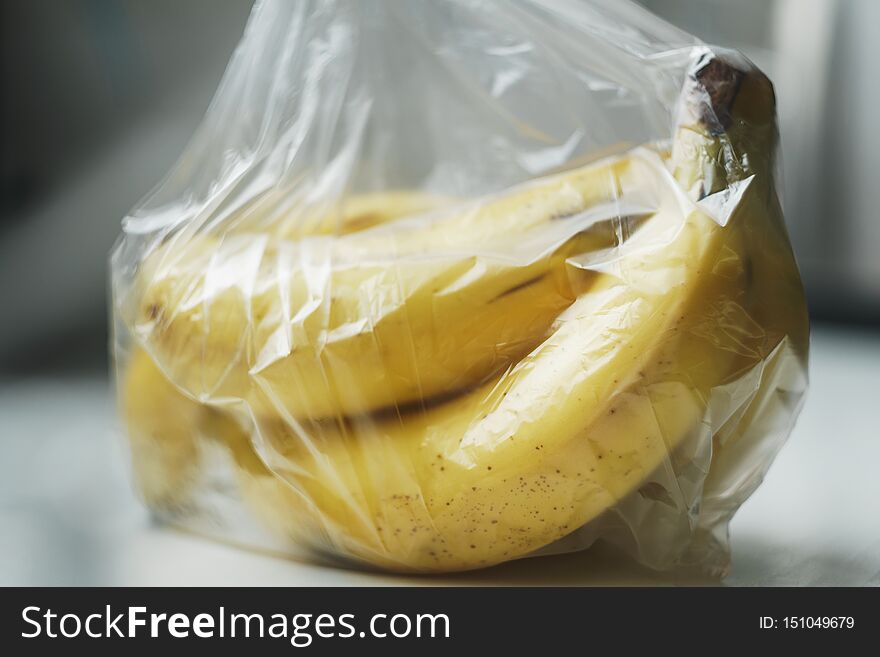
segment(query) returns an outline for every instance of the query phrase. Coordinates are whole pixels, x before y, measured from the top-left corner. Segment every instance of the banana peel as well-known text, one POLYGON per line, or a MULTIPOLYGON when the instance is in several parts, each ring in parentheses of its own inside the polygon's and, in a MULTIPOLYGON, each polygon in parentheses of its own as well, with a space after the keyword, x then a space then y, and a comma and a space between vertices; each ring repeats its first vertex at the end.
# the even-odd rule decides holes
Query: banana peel
MULTIPOLYGON (((508 373, 465 396, 412 416, 385 420, 366 419, 327 424, 258 419, 261 453, 279 486, 273 491, 277 528, 295 536, 305 527, 320 527, 312 531, 331 551, 395 570, 446 571, 482 567, 530 553, 574 531, 635 490, 673 453, 682 439, 704 419, 711 392, 749 364, 744 351, 760 355, 760 334, 736 351, 718 347, 729 324, 705 334, 707 316, 716 300, 733 305, 746 302, 745 266, 709 273, 721 253, 730 260, 743 252, 736 232, 721 230, 711 218, 694 211, 671 242, 664 242, 662 257, 641 255, 638 248, 681 224, 679 215, 652 217, 630 242, 633 257, 622 256, 617 273, 626 283, 607 275, 603 289, 593 289, 561 316, 556 332, 508 373)), ((253 488, 244 481, 244 496, 265 509, 273 505, 258 474, 253 488)))
MULTIPOLYGON (((802 291, 772 188, 772 153, 775 147, 774 105, 770 85, 758 72, 741 72, 713 59, 696 70, 689 83, 699 100, 679 128, 668 160, 651 149, 636 149, 613 175, 615 189, 637 186, 650 189, 658 207, 628 240, 618 245, 589 285, 555 313, 540 342, 524 356, 511 359, 507 368, 447 398, 420 397, 418 408, 405 408, 399 398, 383 409, 364 403, 355 414, 304 414, 278 394, 279 384, 259 385, 249 392, 246 414, 220 419, 229 426, 211 431, 233 454, 244 499, 269 527, 300 544, 392 570, 428 572, 473 569, 530 554, 580 528, 650 481, 653 472, 665 467, 684 439, 711 419, 714 394, 783 347, 805 359, 807 334, 802 291), (735 92, 718 108, 717 92, 733 74, 735 92)), ((154 443, 161 451, 189 436, 201 435, 207 417, 190 408, 166 439, 154 443)), ((156 406, 171 404, 167 389, 156 394, 156 406)), ((177 469, 187 459, 173 457, 164 461, 177 469)), ((728 422, 724 429, 734 437, 740 429, 728 422)), ((130 394, 146 389, 135 381, 130 394)), ((761 382, 755 398, 767 395, 761 382)))
MULTIPOLYGON (((387 222, 340 237, 313 235, 295 241, 280 240, 267 233, 191 237, 181 246, 172 241, 152 255, 143 266, 141 301, 131 323, 135 335, 179 387, 202 402, 244 399, 255 405, 269 402, 268 410, 300 417, 336 417, 404 407, 479 384, 524 356, 545 338, 554 319, 596 280, 595 272, 572 264, 572 257, 615 245, 618 235, 608 225, 592 226, 588 210, 617 198, 618 171, 627 167, 626 158, 612 158, 481 202, 412 221, 387 222)), ((396 193, 382 214, 379 197, 371 197, 371 222, 417 206, 396 193)))

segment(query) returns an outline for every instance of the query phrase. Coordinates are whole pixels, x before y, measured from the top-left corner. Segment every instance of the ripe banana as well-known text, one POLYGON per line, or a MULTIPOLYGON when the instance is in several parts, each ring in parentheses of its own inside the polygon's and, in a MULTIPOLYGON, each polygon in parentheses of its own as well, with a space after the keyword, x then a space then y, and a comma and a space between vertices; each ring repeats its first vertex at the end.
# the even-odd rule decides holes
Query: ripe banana
POLYGON ((335 202, 339 207, 331 208, 320 205, 303 207, 304 203, 302 199, 279 188, 256 200, 237 212, 235 218, 224 222, 223 231, 224 235, 237 234, 267 233, 279 240, 295 240, 317 235, 334 236, 348 235, 390 222, 403 217, 422 214, 454 204, 453 198, 409 190, 396 190, 349 195, 335 202))
MULTIPOLYGON (((170 511, 187 505, 191 491, 199 480, 202 450, 206 439, 218 440, 222 443, 239 444, 248 439, 235 422, 218 410, 190 399, 171 382, 143 349, 135 347, 118 382, 122 418, 128 434, 132 465, 137 486, 148 505, 155 510, 170 511)), ((287 237, 312 235, 349 234, 412 214, 436 208, 450 200, 414 192, 387 192, 353 196, 346 201, 344 211, 338 215, 326 213, 306 221, 271 225, 265 206, 235 226, 240 229, 243 224, 253 229, 256 213, 262 227, 272 226, 275 236, 283 234, 287 237)), ((154 276, 157 257, 145 263, 142 278, 149 280, 154 276)), ((190 252, 217 246, 210 238, 195 243, 190 252)))
POLYGON ((614 158, 525 187, 483 203, 414 220, 405 219, 334 238, 310 236, 294 241, 273 239, 269 234, 229 234, 219 241, 211 236, 189 237, 182 246, 171 241, 144 264, 144 287, 133 324, 134 333, 176 384, 195 398, 215 402, 243 399, 268 411, 299 417, 337 417, 416 405, 480 383, 510 365, 543 340, 556 316, 593 282, 596 273, 571 264, 574 257, 616 244, 623 221, 596 227, 589 210, 604 203, 616 204, 618 174, 628 166, 626 158, 614 158))
MULTIPOLYGON (((146 292, 141 325, 144 344, 182 388, 217 405, 238 395, 248 403, 227 406, 222 414, 182 396, 142 351, 132 362, 124 395, 140 398, 128 415, 131 434, 152 435, 151 445, 164 455, 152 459, 170 470, 159 488, 177 490, 187 480, 192 437, 210 435, 228 448, 236 461, 242 495, 257 515, 278 532, 315 549, 400 571, 451 571, 485 566, 528 554, 571 533, 647 483, 658 468, 668 468, 677 447, 696 432, 714 428, 715 393, 783 347, 805 356, 806 332, 803 297, 772 186, 772 154, 775 148, 775 106, 770 83, 757 71, 742 72, 715 58, 701 61, 686 85, 681 119, 668 158, 645 146, 622 157, 505 195, 473 211, 360 231, 348 241, 288 243, 225 240, 166 254, 150 275, 166 292, 146 292), (524 355, 512 350, 481 372, 462 376, 469 364, 431 341, 451 333, 452 349, 469 350, 463 330, 475 330, 485 351, 525 312, 516 304, 493 307, 492 285, 516 280, 511 267, 485 268, 451 289, 466 311, 420 299, 438 276, 461 282, 463 273, 450 262, 420 262, 419 255, 462 251, 468 230, 501 253, 553 226, 550 216, 599 204, 610 198, 645 198, 653 213, 626 239, 603 240, 596 273, 578 287, 570 282, 579 253, 595 249, 596 242, 548 241, 547 272, 565 262, 568 288, 536 289, 529 302, 542 303, 546 294, 564 299, 540 314, 545 327, 528 326, 534 346, 524 355), (317 304, 323 312, 311 334, 308 317, 296 322, 288 309, 306 307, 309 296, 293 290, 296 271, 319 280, 320 299, 328 282, 355 300, 358 286, 372 279, 382 282, 361 292, 366 302, 403 271, 419 284, 392 286, 402 298, 362 303, 317 304), (450 373, 434 376, 436 399, 425 396, 426 389, 372 378, 361 369, 418 366, 397 373, 422 379, 434 361, 417 362, 431 353, 450 373), (223 263, 249 263, 226 285, 210 278, 219 247, 223 263), (178 409, 179 423, 158 427, 148 409, 178 409), (332 371, 339 380, 308 390, 322 371, 332 371), (259 282, 269 278, 286 289, 261 295, 259 282), (402 307, 398 329, 376 327, 402 307), (337 336, 325 329, 355 326, 359 317, 365 326, 337 336), (367 264, 363 270, 345 269, 343 255, 367 264), (578 187, 572 180, 587 173, 603 179, 578 187), (211 290, 235 291, 223 308, 211 290), (416 350, 413 323, 429 337, 416 350), (293 345, 310 345, 311 357, 299 357, 293 345), (324 246, 316 267, 302 265, 324 246), (358 335, 373 335, 371 346, 356 344, 358 335), (143 382, 148 367, 160 378, 143 382), (451 321, 440 328, 429 325, 437 318, 451 321), (263 363, 257 345, 273 356, 263 363)), ((528 342, 521 331, 503 340, 528 342)))
MULTIPOLYGON (((804 312, 775 312, 753 274, 773 270, 784 278, 772 285, 785 290, 792 308, 804 308, 797 272, 775 216, 770 173, 775 137, 773 89, 760 73, 740 74, 716 60, 704 64, 692 79, 690 92, 715 99, 720 76, 737 75, 735 100, 729 99, 732 122, 723 131, 698 114, 679 127, 668 169, 654 151, 637 150, 618 179, 624 195, 631 186, 652 189, 658 210, 623 246, 601 278, 557 319, 554 333, 507 372, 464 396, 406 415, 323 421, 257 415, 254 447, 272 475, 258 468, 241 468, 244 497, 279 531, 324 550, 395 570, 444 571, 481 567, 528 554, 577 529, 647 482, 683 440, 706 423, 713 391, 762 361, 787 338, 803 350, 804 312), (729 212, 710 217, 714 202, 729 212), (711 196, 715 192, 739 194, 726 200, 711 196)), ((232 450, 243 459, 251 446, 241 443, 232 450)))
POLYGON ((146 353, 138 349, 129 359, 119 383, 122 417, 127 430, 133 470, 137 487, 148 506, 157 511, 170 511, 185 505, 188 493, 198 480, 200 453, 200 431, 208 414, 219 413, 207 406, 196 403, 184 396, 166 379, 146 353))

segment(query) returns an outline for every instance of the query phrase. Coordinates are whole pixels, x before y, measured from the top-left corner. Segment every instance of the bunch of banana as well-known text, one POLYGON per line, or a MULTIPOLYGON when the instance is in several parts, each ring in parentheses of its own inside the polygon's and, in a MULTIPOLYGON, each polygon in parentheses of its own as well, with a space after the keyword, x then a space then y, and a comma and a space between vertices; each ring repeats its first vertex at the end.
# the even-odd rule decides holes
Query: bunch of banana
MULTIPOLYGON (((596 225, 595 206, 616 203, 618 178, 629 162, 620 158, 570 172, 486 202, 409 221, 381 222, 375 209, 370 213, 377 226, 342 236, 308 235, 296 240, 280 239, 267 232, 187 237, 180 245, 173 239, 144 262, 144 286, 132 325, 134 333, 176 385, 195 398, 212 402, 243 399, 285 416, 333 418, 415 405, 482 383, 529 352, 546 337, 554 318, 595 280, 595 272, 574 265, 571 257, 615 244, 621 223, 596 225)), ((407 209, 418 204, 397 195, 388 199, 407 209)), ((393 204, 384 210, 384 217, 396 214, 393 204)))
POLYGON ((181 490, 197 460, 193 446, 208 433, 235 458, 243 498, 267 524, 301 544, 394 570, 447 571, 482 567, 531 553, 574 531, 650 481, 657 468, 668 467, 677 446, 710 421, 713 394, 783 346, 804 354, 807 333, 800 283, 772 186, 776 104, 770 83, 757 71, 742 71, 710 55, 699 62, 686 84, 671 155, 648 147, 521 188, 461 211, 384 223, 330 241, 306 236, 293 243, 258 235, 159 251, 146 279, 134 334, 145 349, 133 355, 122 395, 142 398, 127 416, 132 436, 148 431, 165 497, 181 490), (632 232, 606 222, 604 235, 593 218, 616 213, 644 215, 632 232), (173 408, 179 421, 165 429, 150 424, 145 406, 173 408), (622 212, 622 199, 647 199, 622 212), (231 262, 247 263, 226 281, 231 262))
MULTIPOLYGON (((188 503, 189 494, 200 480, 203 447, 212 441, 240 445, 248 439, 237 424, 224 412, 193 400, 175 386, 143 349, 135 348, 120 379, 121 412, 127 429, 136 484, 150 507, 157 510, 173 511, 188 503)), ((309 235, 346 235, 408 215, 421 213, 441 206, 449 200, 416 192, 387 192, 355 196, 348 199, 342 213, 310 213, 306 216, 284 216, 274 222, 269 208, 277 204, 277 199, 263 200, 236 225, 235 229, 253 232, 256 225, 272 233, 272 237, 292 239, 309 235)), ((157 273, 152 267, 159 258, 153 256, 143 267, 141 279, 146 285, 157 273)), ((206 240, 186 249, 188 255, 207 244, 206 240)))

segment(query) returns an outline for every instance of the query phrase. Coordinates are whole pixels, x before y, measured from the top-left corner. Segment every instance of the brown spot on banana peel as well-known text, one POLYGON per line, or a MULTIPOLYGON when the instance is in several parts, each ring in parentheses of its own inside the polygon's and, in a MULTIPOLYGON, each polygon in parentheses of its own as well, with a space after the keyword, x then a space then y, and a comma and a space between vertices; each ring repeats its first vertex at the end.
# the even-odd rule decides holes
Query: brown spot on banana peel
POLYGON ((345 224, 345 233, 352 233, 372 227, 381 223, 383 218, 381 214, 376 212, 367 212, 352 217, 347 220, 345 224))
POLYGON ((670 494, 662 484, 655 482, 647 482, 637 492, 641 497, 661 503, 674 509, 678 509, 678 506, 670 494))
POLYGON ((687 101, 693 105, 694 113, 706 128, 710 135, 717 136, 723 133, 730 124, 732 106, 745 73, 720 59, 713 54, 707 54, 707 60, 698 66, 691 76, 693 83, 689 90, 687 101))
MULTIPOLYGON (((762 72, 753 66, 743 70, 716 53, 707 50, 686 79, 682 97, 686 109, 693 121, 704 130, 710 138, 717 139, 720 150, 713 159, 717 175, 707 175, 698 197, 698 201, 737 181, 756 173, 772 175, 767 163, 754 161, 745 153, 731 147, 731 139, 736 138, 747 143, 770 136, 768 128, 775 134, 776 102, 772 83, 762 72), (743 133, 743 129, 750 134, 747 138, 743 133)), ((758 143, 754 151, 762 150, 758 143)), ((686 124, 678 129, 686 129, 686 124)))
POLYGON ((745 280, 744 283, 747 290, 751 290, 753 288, 754 280, 754 264, 753 259, 750 255, 746 254, 742 260, 745 280))
POLYGON ((546 276, 546 274, 541 274, 516 285, 504 291, 497 295, 488 302, 490 304, 499 299, 515 293, 542 281, 546 276))

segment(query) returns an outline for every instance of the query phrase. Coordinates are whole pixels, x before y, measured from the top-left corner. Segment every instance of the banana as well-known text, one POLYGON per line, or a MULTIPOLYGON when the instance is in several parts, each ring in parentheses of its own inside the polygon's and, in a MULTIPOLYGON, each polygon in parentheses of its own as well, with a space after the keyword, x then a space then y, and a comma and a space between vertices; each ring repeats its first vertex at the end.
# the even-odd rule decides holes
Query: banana
POLYGON ((177 385, 197 399, 214 402, 244 399, 269 411, 300 417, 334 417, 407 407, 481 383, 520 358, 544 339, 555 317, 595 280, 595 272, 572 264, 572 258, 616 245, 624 222, 596 226, 589 209, 605 203, 616 205, 618 172, 627 168, 626 158, 612 158, 457 210, 387 223, 339 237, 308 236, 298 240, 277 240, 266 234, 228 234, 221 241, 208 235, 188 237, 182 246, 170 241, 145 263, 141 298, 132 331, 177 385))
POLYGON ((329 204, 308 205, 301 197, 289 194, 284 188, 277 188, 238 211, 234 218, 223 223, 223 234, 242 234, 267 233, 280 240, 296 240, 312 236, 337 236, 348 235, 390 222, 403 217, 422 214, 453 204, 453 198, 409 190, 393 190, 349 195, 333 203, 339 207, 325 207, 329 204))
MULTIPOLYGON (((273 475, 253 449, 246 422, 239 422, 229 413, 191 399, 170 382, 144 350, 137 348, 129 356, 124 373, 119 382, 122 417, 126 430, 136 488, 149 508, 160 515, 173 519, 181 512, 189 512, 195 508, 194 496, 204 479, 204 453, 209 446, 221 445, 234 457, 239 480, 247 483, 248 491, 254 492, 262 502, 251 507, 258 519, 271 526, 275 519, 274 513, 280 503, 289 506, 296 496, 273 475)), ((311 534, 301 525, 284 531, 286 537, 301 537, 303 543, 311 534)))
POLYGON ((158 511, 170 511, 185 506, 188 493, 198 481, 200 453, 199 430, 207 414, 216 412, 187 398, 171 385, 145 352, 137 350, 130 358, 119 383, 122 417, 126 427, 133 471, 137 487, 149 507, 158 511))
MULTIPOLYGON (((397 571, 440 572, 478 568, 529 554, 575 531, 645 485, 660 468, 671 468, 676 449, 695 433, 715 428, 716 393, 784 348, 805 359, 807 331, 803 295, 772 186, 772 154, 775 148, 775 106, 771 84, 757 71, 744 72, 710 56, 689 76, 670 156, 643 146, 620 158, 504 194, 474 210, 373 227, 329 243, 305 239, 298 244, 231 240, 164 254, 155 279, 168 290, 141 333, 144 343, 188 393, 224 406, 224 412, 202 413, 167 380, 151 389, 133 373, 125 392, 145 408, 180 409, 175 426, 157 427, 147 411, 129 415, 130 432, 165 433, 149 443, 165 455, 155 460, 176 465, 162 485, 173 492, 187 476, 187 440, 210 432, 229 449, 236 463, 242 495, 257 516, 278 533, 316 550, 397 571), (565 263, 565 299, 543 315, 544 329, 532 325, 532 348, 466 376, 469 361, 447 356, 433 397, 359 371, 440 352, 436 345, 413 350, 415 336, 376 327, 398 308, 406 309, 404 328, 419 320, 427 334, 474 330, 491 350, 506 327, 523 319, 518 305, 496 306, 491 280, 519 280, 502 263, 467 277, 450 263, 420 262, 419 256, 467 251, 455 240, 469 231, 501 253, 553 226, 549 216, 602 204, 609 192, 616 198, 644 197, 652 211, 628 238, 601 241, 597 272, 579 286, 570 282, 579 258, 597 242, 548 241, 547 271, 565 263), (348 295, 375 276, 380 283, 361 291, 366 302, 385 287, 403 271, 418 284, 401 284, 387 314, 363 303, 317 304, 324 333, 310 332, 309 318, 280 330, 309 297, 294 290, 297 271, 348 295), (451 271, 447 285, 466 312, 422 300, 424 283, 451 271), (217 261, 217 248, 224 249, 223 262, 240 262, 235 285, 213 282, 209 264, 217 261), (222 309, 207 291, 234 289, 239 297, 222 309), (280 281, 284 292, 259 296, 260 281, 280 281), (362 334, 372 335, 372 347, 337 347, 362 334), (599 171, 603 180, 579 187, 571 178, 599 171), (308 391, 321 371, 332 371, 338 379, 308 391), (345 269, 343 255, 365 264, 365 270, 345 269), (293 345, 311 345, 311 358, 298 357, 293 345), (223 357, 244 354, 239 372, 223 357), (433 330, 425 316, 452 320, 433 330), (343 332, 361 318, 367 329, 343 332), (187 315, 187 331, 174 323, 187 315), (237 343, 237 331, 254 333, 237 343), (480 334, 481 321, 494 323, 480 334), (223 405, 227 398, 247 403, 223 405)), ((761 379, 754 398, 768 397, 774 382, 761 379)), ((405 376, 425 377, 433 362, 423 362, 405 376)), ((733 420, 724 422, 724 434, 736 437, 741 431, 733 420)), ((452 337, 455 348, 467 350, 467 333, 452 337)), ((538 288, 528 302, 540 304, 549 290, 538 288)))
MULTIPOLYGON (((206 439, 232 444, 240 444, 248 439, 238 424, 219 411, 189 398, 174 385, 142 348, 135 348, 129 356, 119 381, 122 419, 127 431, 133 471, 137 486, 148 505, 155 510, 168 511, 185 506, 200 474, 201 454, 206 439)), ((276 236, 283 234, 288 237, 312 235, 349 234, 414 213, 428 211, 451 201, 439 197, 413 192, 387 192, 353 196, 347 200, 343 212, 336 214, 326 213, 314 216, 307 221, 272 226, 276 236)), ((265 200, 258 212, 252 212, 236 228, 246 225, 253 228, 256 215, 265 227, 268 213, 265 200)), ((154 276, 156 263, 154 259, 145 263, 142 277, 148 280, 154 276)), ((207 239, 196 243, 193 251, 217 245, 207 239)))
MULTIPOLYGON (((552 335, 505 373, 459 398, 403 415, 317 422, 288 415, 256 417, 253 446, 268 470, 242 468, 241 486, 246 499, 275 530, 329 552, 399 571, 450 571, 481 567, 529 554, 579 528, 643 485, 689 435, 703 427, 714 390, 760 363, 789 336, 799 345, 805 323, 803 312, 767 311, 774 305, 755 284, 754 272, 776 270, 793 308, 804 308, 796 268, 779 230, 772 199, 771 158, 775 145, 774 102, 769 82, 757 72, 742 74, 716 59, 708 61, 691 77, 689 90, 703 113, 707 94, 714 104, 729 76, 737 77, 726 130, 697 113, 679 127, 668 168, 654 151, 638 149, 618 178, 621 189, 649 187, 657 200, 657 212, 623 245, 603 276, 558 318, 552 335), (718 217, 708 214, 716 202, 731 211, 718 217)), ((241 460, 250 448, 250 442, 231 447, 241 460)))

